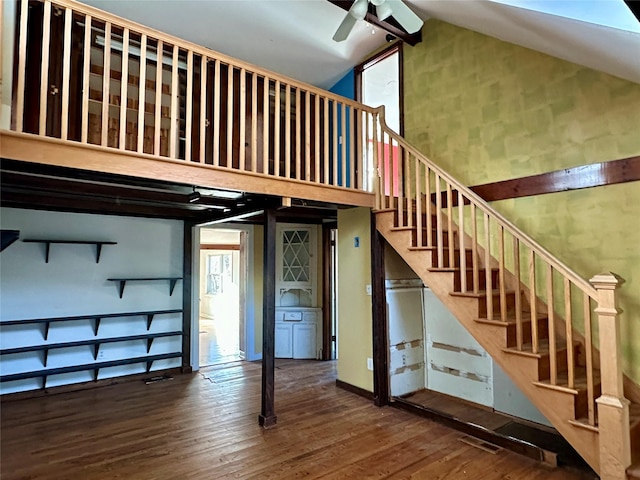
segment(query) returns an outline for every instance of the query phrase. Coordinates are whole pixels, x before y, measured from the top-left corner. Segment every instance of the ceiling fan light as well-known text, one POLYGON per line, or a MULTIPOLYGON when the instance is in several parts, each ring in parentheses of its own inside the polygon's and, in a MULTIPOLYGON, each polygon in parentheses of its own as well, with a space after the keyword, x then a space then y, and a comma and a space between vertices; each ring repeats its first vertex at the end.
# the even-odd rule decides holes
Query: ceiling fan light
POLYGON ((384 2, 377 6, 376 7, 376 13, 379 20, 384 20, 387 18, 392 15, 393 11, 391 6, 386 2, 384 2))
POLYGON ((352 16, 359 20, 363 20, 367 14, 368 8, 368 0, 356 0, 352 6, 349 11, 352 16))

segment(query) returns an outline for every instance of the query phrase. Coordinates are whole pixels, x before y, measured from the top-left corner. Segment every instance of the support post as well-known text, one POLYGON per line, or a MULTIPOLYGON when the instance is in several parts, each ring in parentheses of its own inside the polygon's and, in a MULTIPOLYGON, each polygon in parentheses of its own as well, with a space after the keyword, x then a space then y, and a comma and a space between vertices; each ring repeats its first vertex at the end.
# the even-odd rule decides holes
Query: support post
POLYGON ((593 277, 590 282, 598 292, 598 305, 595 312, 598 316, 600 346, 601 395, 596 401, 598 407, 600 477, 609 480, 627 480, 626 470, 631 464, 629 402, 624 396, 623 384, 622 359, 620 345, 620 326, 615 291, 624 280, 612 273, 604 273, 593 277))
POLYGON ((259 424, 265 428, 273 426, 277 423, 274 406, 275 328, 275 313, 276 249, 276 211, 267 208, 264 212, 264 233, 263 310, 263 335, 261 412, 259 416, 259 424))
POLYGON ((376 227, 376 215, 372 211, 371 216, 371 266, 372 300, 373 346, 374 386, 374 404, 380 407, 388 405, 390 396, 388 370, 388 334, 386 308, 386 301, 384 255, 385 240, 376 227))
MULTIPOLYGON (((183 246, 183 296, 182 300, 183 308, 182 337, 182 359, 181 372, 188 373, 192 372, 191 358, 192 306, 192 281, 193 257, 194 237, 193 233, 195 224, 189 221, 184 221, 183 246)), ((147 330, 149 330, 153 316, 148 319, 147 330)))

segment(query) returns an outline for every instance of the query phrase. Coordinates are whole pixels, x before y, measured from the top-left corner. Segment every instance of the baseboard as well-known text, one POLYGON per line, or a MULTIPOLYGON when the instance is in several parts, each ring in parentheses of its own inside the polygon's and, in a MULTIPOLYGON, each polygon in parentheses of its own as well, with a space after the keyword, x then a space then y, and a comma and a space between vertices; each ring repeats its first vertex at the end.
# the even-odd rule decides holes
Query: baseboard
POLYGON ((355 386, 346 382, 336 379, 336 385, 337 387, 355 394, 363 397, 367 399, 373 401, 374 399, 374 393, 360 387, 355 386))
POLYGON ((191 372, 182 372, 181 367, 174 368, 124 376, 104 379, 96 381, 91 381, 42 389, 11 393, 0 395, 0 403, 40 397, 103 387, 133 382, 147 379, 151 377, 158 377, 164 375, 174 375, 191 372))

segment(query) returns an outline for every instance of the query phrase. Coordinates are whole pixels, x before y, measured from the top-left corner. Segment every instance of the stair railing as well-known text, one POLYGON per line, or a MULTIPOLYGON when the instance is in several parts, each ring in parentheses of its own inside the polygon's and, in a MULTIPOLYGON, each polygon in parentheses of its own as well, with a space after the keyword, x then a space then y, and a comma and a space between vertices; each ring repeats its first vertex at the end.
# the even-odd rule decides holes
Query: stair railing
POLYGON ((488 321, 507 321, 508 313, 515 316, 517 349, 535 354, 547 349, 550 355, 549 384, 573 389, 579 386, 577 382, 586 381, 588 399, 587 418, 572 421, 609 434, 602 436, 601 459, 606 458, 626 438, 626 445, 614 455, 625 468, 630 464, 628 400, 624 399, 618 312, 615 305, 615 290, 621 280, 612 274, 598 275, 588 282, 494 209, 471 190, 453 178, 385 124, 384 107, 379 108, 373 137, 377 139, 373 158, 377 169, 375 206, 377 210, 394 210, 396 218, 395 228, 416 229, 412 249, 432 251, 433 268, 447 270, 457 266, 460 270, 460 292, 479 296, 486 290, 486 313, 488 321), (594 334, 594 315, 598 317, 598 339, 594 334), (580 340, 584 348, 577 352, 575 345, 580 340), (619 438, 613 443, 603 442, 604 438, 619 438), (514 296, 507 296, 509 289, 517 291, 514 296), (548 340, 544 339, 543 329, 547 330, 548 340), (483 268, 485 272, 483 279, 479 274, 483 268), (585 372, 578 376, 577 368, 585 372))
MULTIPOLYGON (((370 192, 371 165, 365 128, 375 110, 364 105, 313 86, 255 66, 72 0, 17 1, 14 97, 12 103, 11 125, 1 125, 6 129, 139 155, 151 155, 157 159, 196 162, 205 167, 230 169, 254 175, 285 178, 313 184, 370 192)), ((4 45, 4 55, 12 55, 11 45, 4 45)))

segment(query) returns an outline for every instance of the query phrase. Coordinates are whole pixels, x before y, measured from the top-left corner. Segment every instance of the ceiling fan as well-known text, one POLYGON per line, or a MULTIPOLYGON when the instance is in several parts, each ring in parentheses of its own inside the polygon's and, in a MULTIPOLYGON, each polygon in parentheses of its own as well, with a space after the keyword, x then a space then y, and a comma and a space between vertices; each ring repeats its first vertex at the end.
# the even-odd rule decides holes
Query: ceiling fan
POLYGON ((423 26, 423 21, 400 0, 354 0, 353 4, 332 38, 337 42, 344 41, 349 35, 358 20, 364 20, 368 11, 368 2, 372 3, 376 8, 376 14, 379 20, 384 20, 391 16, 410 34, 416 33, 423 26))

